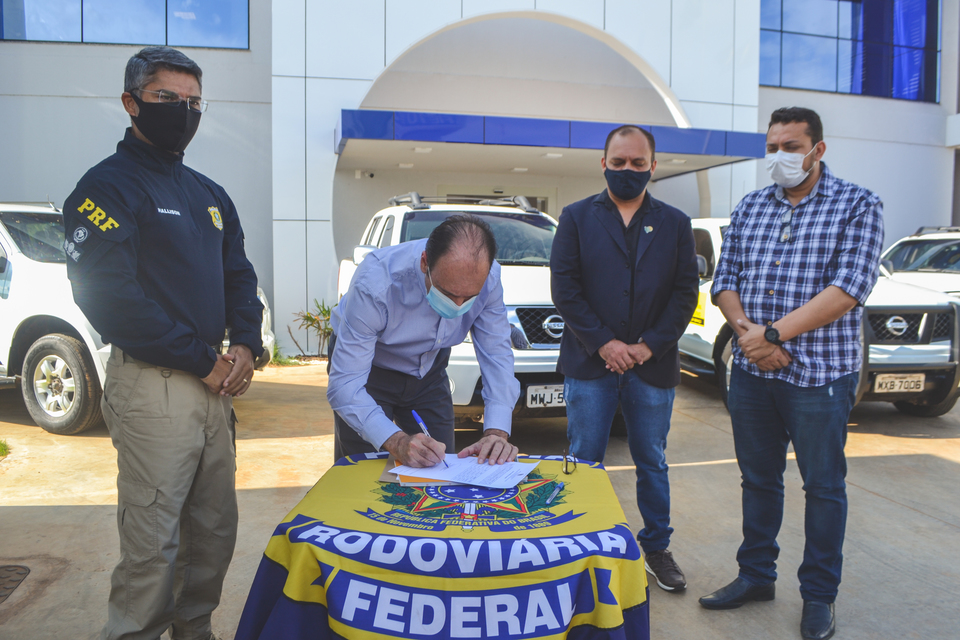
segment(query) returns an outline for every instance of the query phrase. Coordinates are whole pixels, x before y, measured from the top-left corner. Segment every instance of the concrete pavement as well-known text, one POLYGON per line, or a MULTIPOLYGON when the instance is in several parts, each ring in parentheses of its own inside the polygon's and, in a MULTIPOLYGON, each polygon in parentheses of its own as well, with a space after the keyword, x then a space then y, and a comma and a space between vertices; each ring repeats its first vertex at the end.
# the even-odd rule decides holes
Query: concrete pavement
MULTIPOLYGON (((853 410, 847 449, 850 509, 845 550, 844 580, 837 605, 838 639, 955 638, 960 617, 960 488, 960 408, 939 419, 906 418, 886 404, 867 404, 853 410)), ((16 389, 0 389, 0 437, 9 443, 12 453, 0 462, 0 564, 26 564, 32 573, 0 608, 0 638, 95 639, 105 619, 110 573, 117 559, 115 454, 104 426, 77 436, 53 436, 32 425, 16 389)), ((688 578, 688 592, 674 595, 650 588, 653 638, 797 638, 801 604, 796 576, 803 545, 803 496, 796 464, 787 464, 787 509, 779 541, 782 548, 777 600, 727 612, 702 610, 695 599, 729 582, 736 574, 735 552, 740 541, 739 473, 735 462, 729 419, 710 381, 686 377, 677 394, 668 454, 671 470, 674 537, 671 548, 688 578)), ((240 527, 237 550, 226 580, 222 604, 214 614, 214 632, 231 639, 263 549, 274 527, 332 463, 333 416, 325 400, 326 377, 321 366, 271 368, 258 373, 250 393, 237 400, 240 527)), ((630 524, 637 531, 642 525, 635 503, 634 477, 625 438, 613 438, 605 462, 630 524)), ((523 452, 560 454, 566 442, 564 420, 529 420, 516 424, 514 439, 523 452)), ((458 448, 472 440, 476 432, 458 433, 458 448)))

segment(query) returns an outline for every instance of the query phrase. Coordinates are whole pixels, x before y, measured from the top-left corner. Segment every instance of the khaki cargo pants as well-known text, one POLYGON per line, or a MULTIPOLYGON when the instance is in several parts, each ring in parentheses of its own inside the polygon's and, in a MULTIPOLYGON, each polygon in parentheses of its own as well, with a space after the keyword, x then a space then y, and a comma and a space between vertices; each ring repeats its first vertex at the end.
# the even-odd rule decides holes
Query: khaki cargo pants
POLYGON ((235 485, 235 420, 231 398, 212 394, 197 376, 181 371, 161 368, 136 360, 113 346, 108 364, 102 409, 118 458, 118 525, 120 537, 120 560, 112 575, 107 624, 101 636, 106 640, 157 640, 172 624, 171 635, 176 640, 206 639, 211 635, 211 613, 219 604, 223 580, 234 551, 238 519, 235 485))

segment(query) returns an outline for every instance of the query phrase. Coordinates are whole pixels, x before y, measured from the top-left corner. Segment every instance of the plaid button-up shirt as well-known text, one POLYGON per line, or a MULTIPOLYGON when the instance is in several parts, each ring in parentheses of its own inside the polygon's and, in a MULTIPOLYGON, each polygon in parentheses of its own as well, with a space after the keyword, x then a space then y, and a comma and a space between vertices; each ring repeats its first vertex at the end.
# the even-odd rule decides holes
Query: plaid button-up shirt
POLYGON ((877 279, 883 238, 882 202, 875 194, 852 183, 836 178, 825 164, 821 163, 821 176, 815 188, 794 208, 786 198, 781 187, 773 185, 746 195, 732 213, 730 226, 726 230, 712 289, 713 297, 725 289, 738 292, 746 316, 752 322, 765 325, 774 322, 806 303, 830 285, 837 286, 858 301, 858 305, 838 320, 785 342, 784 347, 794 360, 789 366, 770 372, 763 372, 745 358, 735 338, 733 348, 734 362, 755 376, 780 379, 801 387, 822 386, 840 377, 860 370, 862 359, 860 336, 863 306, 877 279), (781 241, 782 214, 791 211, 792 241, 781 241))

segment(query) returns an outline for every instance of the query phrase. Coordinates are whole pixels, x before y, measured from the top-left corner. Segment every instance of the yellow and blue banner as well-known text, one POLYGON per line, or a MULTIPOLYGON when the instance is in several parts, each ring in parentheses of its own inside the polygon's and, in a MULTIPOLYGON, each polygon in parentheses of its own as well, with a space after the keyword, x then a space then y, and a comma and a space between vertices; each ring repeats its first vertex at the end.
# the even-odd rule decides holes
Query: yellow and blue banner
POLYGON ((541 460, 539 466, 519 486, 504 490, 459 485, 420 487, 378 482, 387 454, 342 458, 327 472, 277 528, 268 545, 245 605, 236 640, 347 638, 358 640, 444 638, 534 638, 647 639, 649 635, 648 591, 641 553, 602 465, 581 460, 573 474, 562 475, 560 456, 519 456, 520 460, 541 460))

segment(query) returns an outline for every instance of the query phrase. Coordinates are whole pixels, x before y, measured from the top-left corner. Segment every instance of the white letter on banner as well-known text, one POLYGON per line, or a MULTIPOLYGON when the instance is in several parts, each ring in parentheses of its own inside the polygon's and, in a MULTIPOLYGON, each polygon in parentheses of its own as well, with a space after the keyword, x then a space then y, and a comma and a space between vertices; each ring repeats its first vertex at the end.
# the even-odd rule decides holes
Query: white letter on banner
POLYGON ((481 605, 481 597, 451 597, 451 637, 460 638, 474 638, 481 637, 481 627, 464 627, 464 623, 469 622, 477 622, 479 617, 479 611, 466 611, 466 608, 479 608, 481 605))
POLYGON ((532 543, 525 539, 516 540, 511 548, 510 557, 508 563, 508 570, 518 569, 521 563, 527 562, 531 563, 535 566, 543 566, 545 562, 538 548, 532 543))
POLYGON ((344 603, 343 616, 344 620, 353 621, 356 610, 367 611, 370 607, 371 601, 362 599, 360 595, 368 595, 372 596, 376 594, 377 586, 351 579, 348 588, 344 603))
POLYGON ((519 604, 515 596, 508 594, 487 595, 484 599, 484 603, 486 623, 486 632, 488 637, 498 636, 500 623, 507 623, 507 636, 520 636, 520 622, 517 615, 519 604))
POLYGON ((571 558, 582 554, 583 552, 573 539, 564 537, 557 538, 544 538, 539 541, 545 547, 549 561, 554 562, 559 561, 561 555, 559 549, 562 548, 567 549, 571 558))
POLYGON ((500 541, 490 541, 488 544, 488 555, 491 572, 501 571, 503 570, 502 559, 501 545, 500 541))
POLYGON ((540 589, 531 591, 528 602, 524 631, 524 635, 530 634, 536 631, 537 627, 545 625, 549 629, 559 628, 560 625, 555 616, 544 592, 540 589))
POLYGON ((616 549, 625 554, 627 548, 626 541, 620 536, 607 531, 603 531, 598 533, 603 549, 606 552, 616 549))
POLYGON ((446 559, 447 553, 446 545, 442 541, 434 539, 419 539, 410 544, 410 559, 413 565, 422 572, 432 572, 442 567, 446 559), (434 548, 433 558, 429 562, 425 560, 422 555, 423 547, 429 544, 434 548))
POLYGON ((410 635, 436 636, 444 627, 446 620, 446 613, 443 601, 438 597, 430 595, 414 593, 412 599, 412 605, 410 629, 410 635), (428 624, 424 624, 426 607, 432 610, 432 621, 428 624))
POLYGON ((349 555, 354 555, 363 550, 373 537, 370 534, 362 532, 348 532, 338 535, 333 541, 336 548, 343 553, 349 555), (355 542, 348 542, 350 537, 357 537, 355 542))
POLYGON ((470 543, 469 549, 465 552, 463 541, 456 539, 451 539, 450 543, 454 551, 461 573, 473 573, 481 549, 483 545, 483 541, 474 541, 470 543))
POLYGON ((337 529, 321 526, 315 526, 308 530, 297 534, 297 540, 306 540, 310 538, 314 538, 317 544, 324 544, 330 537, 340 533, 341 532, 337 529))
POLYGON ((404 613, 404 607, 392 603, 401 602, 405 603, 410 599, 410 594, 405 592, 381 586, 378 598, 373 625, 379 628, 400 633, 404 632, 404 621, 389 619, 391 615, 402 617, 404 613))
POLYGON ((557 591, 562 618, 562 623, 564 627, 568 627, 574 613, 574 607, 572 600, 569 583, 564 582, 558 585, 557 591))
POLYGON ((407 548, 407 540, 401 537, 387 536, 377 536, 374 540, 373 544, 371 548, 370 557, 371 561, 380 562, 386 564, 396 564, 402 560, 407 548), (388 542, 394 542, 392 550, 388 552, 384 550, 388 542))
POLYGON ((574 538, 589 551, 596 551, 600 548, 594 543, 586 536, 582 535, 579 535, 574 538))

